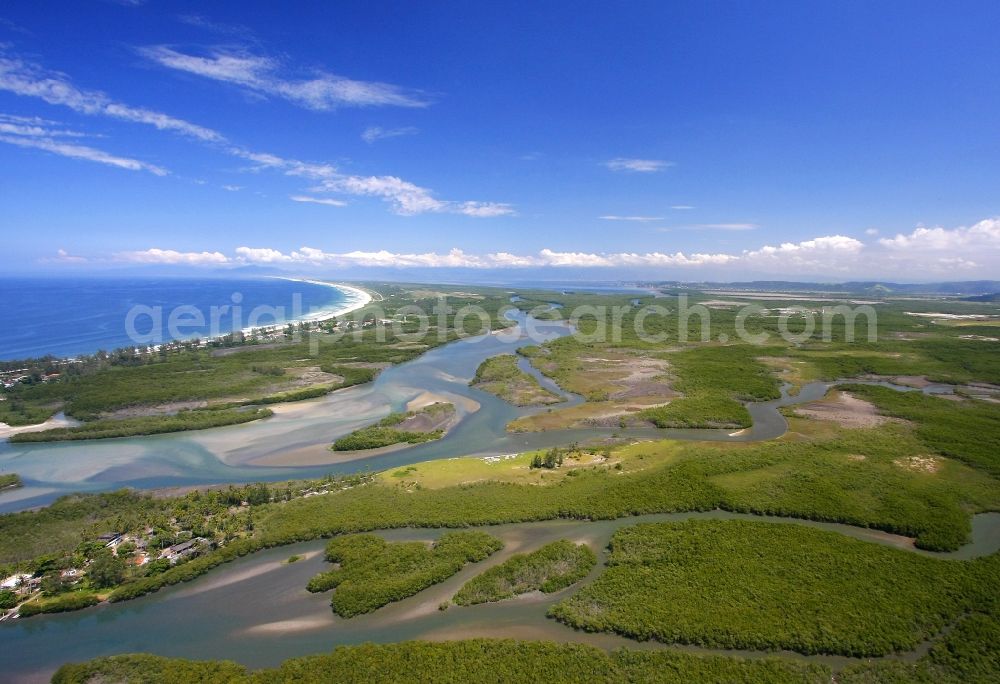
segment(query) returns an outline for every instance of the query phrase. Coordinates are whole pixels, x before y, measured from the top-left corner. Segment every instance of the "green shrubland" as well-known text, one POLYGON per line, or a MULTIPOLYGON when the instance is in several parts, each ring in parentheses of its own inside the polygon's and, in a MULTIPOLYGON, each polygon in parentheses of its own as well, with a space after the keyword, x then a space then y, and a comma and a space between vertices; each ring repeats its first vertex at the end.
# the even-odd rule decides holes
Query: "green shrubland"
POLYGON ((560 540, 546 545, 531 553, 513 555, 501 564, 490 569, 466 583, 452 599, 459 605, 471 605, 481 603, 499 601, 532 591, 551 593, 569 586, 584 578, 596 563, 596 555, 586 544, 575 544, 567 540, 560 540))
POLYGON ((585 645, 527 641, 477 639, 436 643, 415 641, 391 644, 367 644, 337 647, 332 653, 291 659, 277 668, 253 672, 228 661, 192 661, 149 655, 128 655, 99 658, 87 663, 64 665, 53 678, 53 684, 91 684, 96 681, 135 682, 230 682, 241 684, 319 682, 332 681, 361 684, 430 681, 452 684, 476 682, 502 682, 514 684, 597 682, 660 682, 671 684, 712 681, 733 684, 828 684, 831 674, 827 666, 792 662, 775 658, 751 660, 716 656, 704 656, 668 651, 606 651, 585 645))
POLYGON ((185 410, 172 415, 152 416, 118 419, 105 419, 89 422, 73 427, 56 428, 35 432, 24 432, 10 436, 10 442, 40 442, 97 439, 137 436, 211 428, 245 423, 269 417, 274 413, 269 409, 262 408, 251 410, 221 409, 217 410, 185 410))
POLYGON ((966 562, 933 559, 803 526, 745 521, 688 521, 677 523, 643 524, 617 531, 613 539, 607 569, 595 582, 550 609, 550 615, 577 628, 593 631, 612 631, 638 639, 695 644, 708 647, 767 650, 787 649, 805 653, 830 653, 854 656, 875 656, 914 649, 919 643, 936 635, 958 617, 995 599, 995 587, 1000 578, 1000 556, 966 562))
POLYGON ((500 540, 482 532, 448 532, 430 545, 420 542, 388 542, 376 535, 366 534, 337 537, 326 546, 326 560, 339 565, 336 569, 322 573, 312 578, 307 587, 312 593, 335 589, 331 602, 334 612, 343 617, 350 617, 375 610, 383 606, 410 596, 455 574, 467 563, 481 561, 504 546, 500 540))
POLYGON ((882 413, 901 418, 916 423, 916 435, 931 448, 940 453, 965 462, 994 476, 1000 477, 1000 404, 971 400, 958 402, 927 395, 917 391, 903 392, 880 386, 862 385, 847 385, 840 388, 874 402, 882 413))

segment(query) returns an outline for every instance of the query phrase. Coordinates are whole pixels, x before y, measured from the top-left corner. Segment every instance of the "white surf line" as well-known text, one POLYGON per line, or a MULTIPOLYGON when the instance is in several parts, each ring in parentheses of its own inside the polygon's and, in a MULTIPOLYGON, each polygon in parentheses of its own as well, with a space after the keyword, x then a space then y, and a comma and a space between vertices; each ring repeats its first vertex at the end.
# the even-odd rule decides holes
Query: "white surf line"
POLYGON ((332 288, 344 292, 353 297, 342 306, 334 309, 323 309, 282 323, 243 328, 241 332, 245 335, 255 332, 268 333, 283 329, 289 324, 304 323, 317 323, 348 314, 362 308, 372 301, 372 296, 367 292, 358 288, 344 284, 315 280, 282 276, 269 276, 273 278, 294 282, 299 282, 332 288))

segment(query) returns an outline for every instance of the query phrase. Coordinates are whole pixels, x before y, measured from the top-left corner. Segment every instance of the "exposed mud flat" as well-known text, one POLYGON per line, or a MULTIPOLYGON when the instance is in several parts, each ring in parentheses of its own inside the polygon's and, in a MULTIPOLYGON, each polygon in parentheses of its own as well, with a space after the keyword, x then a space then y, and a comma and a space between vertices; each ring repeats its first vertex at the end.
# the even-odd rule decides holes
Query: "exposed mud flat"
POLYGON ((796 416, 837 423, 840 427, 853 428, 870 428, 890 422, 899 422, 898 420, 879 414, 875 406, 846 392, 835 392, 831 397, 805 404, 795 409, 796 416))

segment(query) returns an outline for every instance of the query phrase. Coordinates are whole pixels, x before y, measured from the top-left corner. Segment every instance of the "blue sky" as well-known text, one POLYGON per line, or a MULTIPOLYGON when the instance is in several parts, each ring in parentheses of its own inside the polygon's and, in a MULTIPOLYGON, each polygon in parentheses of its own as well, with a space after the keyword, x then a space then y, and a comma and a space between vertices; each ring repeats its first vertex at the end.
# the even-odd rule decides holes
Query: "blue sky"
POLYGON ((9 272, 105 269, 147 264, 214 268, 254 264, 327 273, 366 268, 457 268, 691 279, 767 276, 927 280, 988 277, 1000 271, 1000 59, 994 44, 1000 9, 996 2, 313 3, 288 9, 283 3, 81 2, 9 2, 0 7, 0 265, 9 272))

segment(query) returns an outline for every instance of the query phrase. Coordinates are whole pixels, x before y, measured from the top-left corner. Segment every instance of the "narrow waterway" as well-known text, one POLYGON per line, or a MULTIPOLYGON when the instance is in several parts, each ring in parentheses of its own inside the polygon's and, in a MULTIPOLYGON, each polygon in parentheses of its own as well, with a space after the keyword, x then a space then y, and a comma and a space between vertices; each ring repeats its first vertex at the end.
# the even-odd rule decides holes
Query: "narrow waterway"
MULTIPOLYGON (((43 505, 66 493, 107 491, 127 486, 142 489, 257 481, 274 481, 389 468, 432 459, 511 453, 620 434, 635 438, 752 441, 776 438, 787 429, 778 407, 822 397, 828 386, 822 382, 805 386, 795 398, 783 391, 781 400, 748 404, 754 427, 733 436, 729 430, 693 429, 681 430, 588 428, 517 434, 506 433, 505 426, 514 419, 546 408, 518 408, 468 385, 480 363, 486 358, 571 333, 567 323, 538 320, 516 310, 507 315, 518 324, 509 330, 457 341, 435 348, 415 360, 387 369, 372 383, 339 391, 320 399, 277 406, 274 417, 253 423, 206 430, 143 437, 73 442, 17 444, 0 441, 0 471, 19 473, 26 487, 0 493, 0 513, 43 505), (400 409, 423 395, 456 403, 461 420, 444 439, 350 461, 326 449, 335 439, 400 409)), ((583 398, 568 394, 524 361, 520 366, 568 400, 564 406, 580 403, 583 398)))
MULTIPOLYGON (((230 659, 254 668, 274 666, 287 658, 327 651, 337 645, 419 639, 442 640, 482 637, 532 639, 583 643, 605 648, 665 648, 663 644, 577 631, 545 616, 549 606, 576 591, 578 585, 550 595, 534 593, 504 602, 438 610, 467 580, 515 553, 527 552, 561 538, 589 544, 599 555, 599 562, 584 584, 603 572, 608 542, 617 529, 637 523, 694 519, 749 519, 804 525, 938 558, 969 559, 1000 551, 1000 513, 982 514, 974 517, 971 543, 948 555, 915 550, 910 539, 874 530, 837 524, 713 511, 640 516, 594 522, 563 520, 478 527, 505 540, 505 548, 486 561, 468 566, 448 580, 404 600, 365 615, 344 619, 334 615, 329 605, 330 594, 310 594, 304 589, 310 577, 329 568, 321 556, 325 541, 319 540, 267 550, 228 564, 197 579, 136 600, 59 615, 33 617, 0 623, 0 672, 5 682, 45 682, 60 664, 118 653, 143 652, 195 659, 230 659), (290 564, 285 561, 295 553, 304 559, 290 564)), ((433 540, 446 529, 398 529, 378 533, 391 540, 433 540)), ((843 657, 780 653, 786 656, 839 666, 856 660, 843 657)), ((758 657, 777 655, 771 652, 713 650, 682 646, 687 651, 758 657)), ((892 656, 912 660, 926 649, 892 656)))

